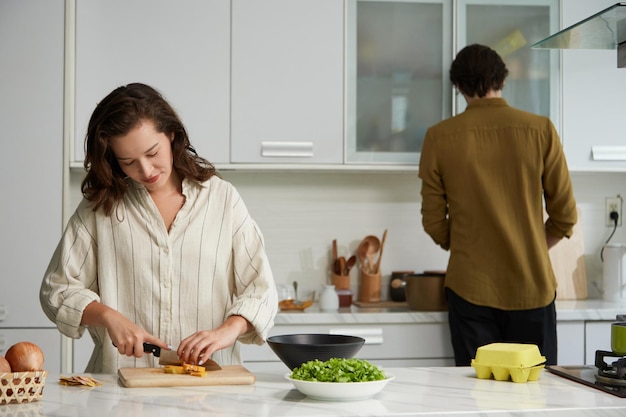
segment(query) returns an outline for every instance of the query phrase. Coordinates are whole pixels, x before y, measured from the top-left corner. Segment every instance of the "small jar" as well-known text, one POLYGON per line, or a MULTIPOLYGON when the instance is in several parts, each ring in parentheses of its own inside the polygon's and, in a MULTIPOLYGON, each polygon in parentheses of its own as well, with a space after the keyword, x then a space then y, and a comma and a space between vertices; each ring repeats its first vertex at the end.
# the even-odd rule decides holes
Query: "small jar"
POLYGON ((339 297, 335 289, 335 285, 326 285, 322 291, 319 298, 319 306, 321 310, 331 311, 332 310, 338 310, 339 306, 339 297))
POLYGON ((339 298, 339 306, 340 308, 345 307, 350 307, 352 303, 352 291, 348 290, 345 290, 337 289, 336 292, 339 298))

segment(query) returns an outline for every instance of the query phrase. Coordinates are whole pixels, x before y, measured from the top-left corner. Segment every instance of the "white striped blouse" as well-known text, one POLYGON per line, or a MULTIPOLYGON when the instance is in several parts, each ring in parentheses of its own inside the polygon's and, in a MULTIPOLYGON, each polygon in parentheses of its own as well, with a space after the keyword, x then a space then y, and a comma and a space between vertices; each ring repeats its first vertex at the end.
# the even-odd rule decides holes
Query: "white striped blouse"
MULTIPOLYGON (((69 221, 45 274, 40 291, 42 310, 57 326, 60 332, 72 338, 81 338, 86 328, 80 325, 83 310, 91 301, 98 301, 112 307, 152 334, 176 347, 182 339, 199 330, 217 328, 230 315, 240 315, 251 323, 255 330, 240 337, 239 342, 263 344, 273 323, 278 307, 276 287, 265 250, 263 237, 234 186, 215 176, 203 184, 183 180, 183 190, 186 200, 168 231, 156 206, 144 187, 133 181, 123 200, 111 216, 105 216, 102 210, 94 212, 87 201, 82 201, 69 221)), ((88 328, 95 345, 86 372, 115 373, 119 367, 156 367, 156 360, 150 355, 137 358, 120 355, 104 328, 88 328)), ((242 363, 238 342, 234 346, 215 352, 212 358, 222 365, 242 363)))

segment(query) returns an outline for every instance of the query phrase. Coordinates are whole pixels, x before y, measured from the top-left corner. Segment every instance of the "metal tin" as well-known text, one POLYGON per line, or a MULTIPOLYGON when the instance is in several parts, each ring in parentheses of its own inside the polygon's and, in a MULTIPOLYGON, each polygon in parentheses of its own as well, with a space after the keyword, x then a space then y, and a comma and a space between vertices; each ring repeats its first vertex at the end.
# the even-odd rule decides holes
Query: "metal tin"
POLYGON ((406 278, 410 276, 414 275, 414 271, 396 271, 392 272, 389 283, 389 296, 392 301, 397 301, 401 302, 406 301, 405 289, 406 283, 406 278))

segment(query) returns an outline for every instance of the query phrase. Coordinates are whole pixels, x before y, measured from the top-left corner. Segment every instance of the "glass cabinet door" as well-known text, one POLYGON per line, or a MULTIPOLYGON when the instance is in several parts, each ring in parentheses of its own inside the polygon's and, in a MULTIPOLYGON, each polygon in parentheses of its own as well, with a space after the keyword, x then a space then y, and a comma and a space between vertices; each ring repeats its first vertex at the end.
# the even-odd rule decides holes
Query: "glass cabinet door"
MULTIPOLYGON (((559 127, 559 51, 540 49, 531 49, 532 45, 559 29, 559 0, 513 0, 505 2, 501 0, 458 0, 458 12, 457 51, 470 44, 477 43, 488 45, 499 53, 510 70, 503 91, 503 96, 510 105, 520 109, 550 117, 555 125, 559 127)), ((455 108, 458 113, 467 106, 462 96, 458 96, 455 108)))
POLYGON ((346 163, 417 164, 425 132, 430 126, 451 115, 452 111, 452 89, 447 77, 452 55, 452 0, 410 1, 390 1, 350 0, 347 4, 347 72, 346 163))

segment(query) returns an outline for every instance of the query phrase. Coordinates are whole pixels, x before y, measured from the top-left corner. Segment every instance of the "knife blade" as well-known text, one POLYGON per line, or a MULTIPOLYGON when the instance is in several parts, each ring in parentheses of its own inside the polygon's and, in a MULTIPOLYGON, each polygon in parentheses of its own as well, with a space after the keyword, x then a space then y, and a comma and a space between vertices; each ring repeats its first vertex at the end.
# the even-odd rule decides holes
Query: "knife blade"
MULTIPOLYGON (((159 357, 159 365, 182 365, 183 361, 179 357, 175 350, 166 350, 159 347, 153 344, 145 342, 143 344, 144 348, 144 352, 148 353, 152 353, 155 357, 159 357)), ((222 369, 221 366, 214 361, 210 359, 206 359, 202 365, 204 367, 209 371, 222 369)))

